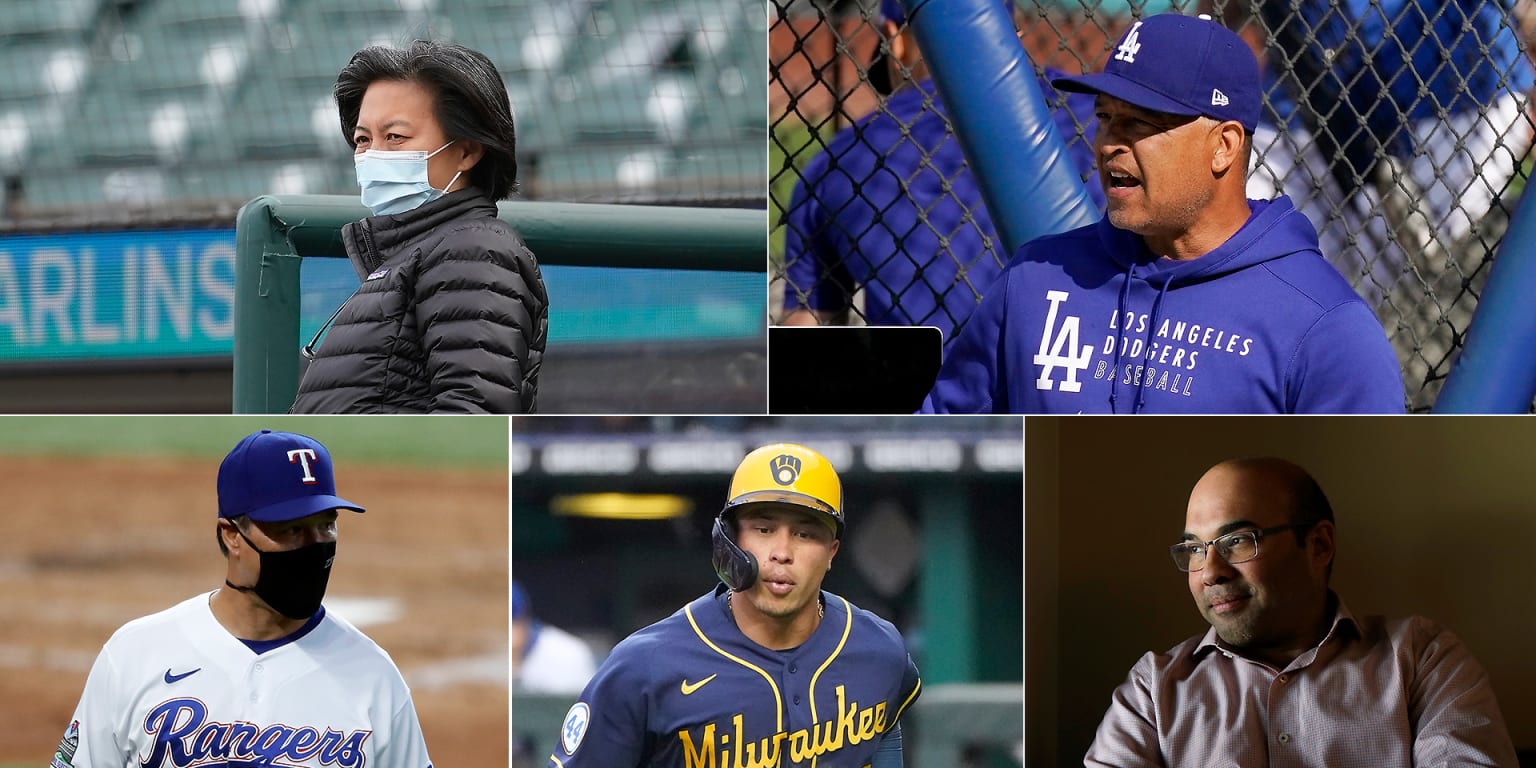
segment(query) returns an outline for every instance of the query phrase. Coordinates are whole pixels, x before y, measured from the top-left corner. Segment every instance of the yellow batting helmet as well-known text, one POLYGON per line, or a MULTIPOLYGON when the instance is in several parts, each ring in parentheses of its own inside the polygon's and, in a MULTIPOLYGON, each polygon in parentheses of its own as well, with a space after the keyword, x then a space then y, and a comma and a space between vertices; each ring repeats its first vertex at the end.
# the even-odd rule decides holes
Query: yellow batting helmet
POLYGON ((800 444, 778 443, 758 448, 743 458, 733 476, 728 494, 728 500, 717 517, 712 532, 712 559, 716 572, 727 585, 736 590, 748 589, 756 580, 758 566, 755 558, 735 544, 728 515, 748 506, 769 503, 801 507, 821 515, 839 539, 844 529, 842 486, 835 469, 825 456, 800 444))

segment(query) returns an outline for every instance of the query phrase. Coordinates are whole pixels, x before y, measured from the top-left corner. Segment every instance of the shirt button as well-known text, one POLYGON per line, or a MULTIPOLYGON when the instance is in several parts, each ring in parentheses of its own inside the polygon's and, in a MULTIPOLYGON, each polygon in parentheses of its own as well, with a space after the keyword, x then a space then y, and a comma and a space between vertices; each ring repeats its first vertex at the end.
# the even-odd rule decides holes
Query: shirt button
POLYGON ((797 666, 793 664, 791 664, 787 670, 791 673, 796 673, 797 671, 797 666))
POLYGON ((1278 736, 1278 740, 1283 744, 1287 744, 1290 740, 1290 734, 1286 733, 1282 733, 1278 736))
POLYGON ((263 665, 258 663, 259 664, 254 665, 254 671, 259 673, 263 671, 263 665))
POLYGON ((797 695, 793 697, 794 704, 799 705, 801 701, 801 696, 797 695))
POLYGON ((1278 682, 1283 684, 1288 682, 1289 678, 1288 675, 1282 675, 1278 677, 1278 682))

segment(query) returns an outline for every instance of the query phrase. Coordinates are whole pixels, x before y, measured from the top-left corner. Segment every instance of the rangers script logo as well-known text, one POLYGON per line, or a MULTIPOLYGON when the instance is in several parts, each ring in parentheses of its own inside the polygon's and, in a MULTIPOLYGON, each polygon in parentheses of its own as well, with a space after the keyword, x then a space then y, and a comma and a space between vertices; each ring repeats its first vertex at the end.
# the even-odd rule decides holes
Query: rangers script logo
POLYGON ((151 755, 139 762, 140 768, 158 768, 169 765, 185 768, 216 763, 220 765, 258 767, 290 765, 317 758, 318 764, 340 768, 364 768, 367 761, 363 747, 372 730, 358 730, 347 733, 328 728, 322 733, 319 729, 276 724, 263 727, 240 721, 225 723, 207 720, 207 706, 193 697, 165 701, 150 711, 143 725, 144 730, 155 738, 151 755))

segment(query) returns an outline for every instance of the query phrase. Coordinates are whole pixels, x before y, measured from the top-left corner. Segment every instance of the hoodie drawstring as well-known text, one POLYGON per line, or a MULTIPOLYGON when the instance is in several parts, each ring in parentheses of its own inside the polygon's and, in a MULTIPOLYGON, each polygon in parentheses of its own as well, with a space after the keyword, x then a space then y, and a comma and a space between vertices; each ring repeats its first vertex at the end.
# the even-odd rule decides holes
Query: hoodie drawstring
POLYGON ((1115 341, 1113 366, 1111 370, 1111 390, 1109 400, 1111 408, 1111 414, 1117 413, 1116 406, 1120 373, 1121 352, 1124 347, 1125 321, 1134 264, 1127 264, 1125 277, 1119 297, 1119 301, 1116 319, 1116 327, 1117 333, 1115 341))
MULTIPOLYGON (((1157 333, 1160 317, 1160 308, 1171 281, 1166 274, 1151 310, 1147 336, 1145 344, 1143 360, 1143 372, 1147 372, 1151 348, 1151 337, 1157 333)), ((1144 376, 1137 393, 1133 414, 1139 414, 1143 410, 1145 399, 1145 392, 1150 376, 1144 376)))

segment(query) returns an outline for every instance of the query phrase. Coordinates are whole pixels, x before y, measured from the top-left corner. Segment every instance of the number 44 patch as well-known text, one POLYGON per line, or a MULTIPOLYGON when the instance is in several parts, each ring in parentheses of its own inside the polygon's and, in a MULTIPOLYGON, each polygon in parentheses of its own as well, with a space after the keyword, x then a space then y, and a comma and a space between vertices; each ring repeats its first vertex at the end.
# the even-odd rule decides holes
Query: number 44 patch
POLYGON ((1066 315, 1058 330, 1057 321, 1061 304, 1065 302, 1069 294, 1063 291, 1047 291, 1046 298, 1050 304, 1038 352, 1033 359, 1034 364, 1042 367, 1035 383, 1038 390, 1052 390, 1056 382, 1052 377, 1058 367, 1066 370, 1065 380, 1060 382, 1060 391, 1077 393, 1082 389, 1077 374, 1088 368, 1093 354, 1091 345, 1080 345, 1080 318, 1073 315, 1066 315))

